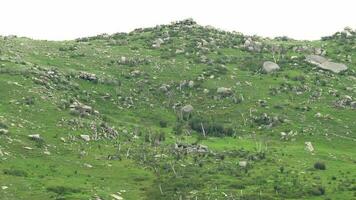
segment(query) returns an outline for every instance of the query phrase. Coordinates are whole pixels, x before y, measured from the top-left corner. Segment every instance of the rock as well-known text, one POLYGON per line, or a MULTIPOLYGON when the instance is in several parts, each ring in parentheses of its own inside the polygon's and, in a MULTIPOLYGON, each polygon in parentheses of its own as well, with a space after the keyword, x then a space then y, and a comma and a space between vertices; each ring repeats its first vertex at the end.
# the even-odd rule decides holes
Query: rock
POLYGON ((220 95, 224 96, 228 96, 232 94, 232 92, 231 88, 221 87, 220 86, 217 90, 217 93, 220 95))
POLYGON ((354 101, 350 103, 350 105, 352 109, 356 109, 356 101, 354 101))
POLYGON ((90 136, 88 135, 80 135, 80 136, 84 141, 89 142, 90 140, 90 136))
POLYGON ((189 153, 208 153, 209 151, 208 147, 204 145, 199 145, 183 144, 184 143, 177 144, 176 142, 174 149, 178 151, 183 151, 189 153))
POLYGON ((130 72, 130 76, 133 77, 138 77, 141 73, 142 72, 138 70, 134 70, 130 72))
POLYGON ((315 114, 315 117, 320 118, 323 116, 320 112, 319 112, 315 114))
POLYGON ((164 41, 164 40, 160 38, 159 38, 155 40, 152 45, 153 48, 160 48, 161 46, 162 43, 163 45, 164 41))
POLYGON ((257 41, 253 41, 252 38, 247 38, 245 41, 243 46, 245 46, 243 47, 249 51, 254 52, 260 52, 262 49, 262 45, 261 43, 257 41))
POLYGON ((1 186, 1 189, 4 190, 8 189, 8 187, 6 186, 1 186))
POLYGON ((321 56, 315 55, 309 55, 307 56, 306 57, 306 61, 312 64, 317 65, 321 64, 329 60, 327 60, 327 59, 321 56))
POLYGON ((188 86, 189 88, 193 88, 194 86, 194 81, 190 80, 192 81, 189 81, 188 86))
POLYGON ((4 134, 8 134, 9 131, 6 129, 0 129, 0 135, 2 134, 6 135, 4 134))
POLYGON ((339 73, 348 69, 348 68, 345 64, 332 62, 325 58, 321 56, 315 55, 308 55, 305 60, 310 63, 317 66, 318 67, 325 70, 328 70, 335 73, 339 73))
POLYGON ((43 153, 46 155, 51 155, 50 151, 49 151, 46 149, 43 153))
POLYGON ((94 167, 93 166, 87 163, 84 163, 84 167, 90 168, 94 167))
POLYGON ((80 78, 84 80, 93 81, 94 81, 94 82, 98 80, 96 75, 91 73, 85 72, 80 72, 79 77, 80 78))
POLYGON ((327 61, 327 62, 322 63, 320 67, 324 69, 329 70, 335 73, 339 73, 348 69, 348 67, 344 64, 340 63, 336 63, 327 61))
POLYGON ((91 114, 99 114, 99 112, 95 110, 90 106, 83 104, 77 101, 76 101, 69 106, 69 107, 72 112, 76 112, 82 116, 89 116, 91 114))
POLYGON ((280 69, 279 65, 275 63, 270 61, 267 61, 263 63, 262 70, 266 73, 270 73, 276 71, 280 69))
POLYGON ((170 86, 166 84, 162 84, 159 88, 160 91, 164 92, 168 92, 170 87, 170 86))
POLYGON ((39 134, 34 134, 32 135, 28 135, 29 138, 33 140, 41 140, 41 138, 39 134))
POLYGON ((310 152, 314 152, 314 148, 311 142, 305 142, 306 148, 305 146, 306 150, 308 150, 310 152))
POLYGON ((247 163, 248 165, 247 161, 239 161, 239 163, 238 163, 240 167, 244 168, 247 167, 247 163))
POLYGON ((120 196, 116 194, 111 194, 110 196, 114 198, 116 200, 122 200, 124 199, 120 196))
POLYGON ((355 108, 355 104, 356 104, 352 97, 347 95, 345 95, 339 99, 338 100, 334 102, 334 105, 337 107, 344 108, 348 107, 355 108))
POLYGON ((187 106, 183 106, 181 109, 181 112, 187 114, 191 113, 194 109, 192 105, 185 105, 187 106))

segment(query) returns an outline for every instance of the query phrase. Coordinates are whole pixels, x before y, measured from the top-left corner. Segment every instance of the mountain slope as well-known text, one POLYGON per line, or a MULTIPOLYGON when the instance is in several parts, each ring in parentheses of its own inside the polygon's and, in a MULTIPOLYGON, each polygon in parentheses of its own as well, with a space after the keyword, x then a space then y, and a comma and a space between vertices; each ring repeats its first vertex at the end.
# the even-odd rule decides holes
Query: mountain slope
POLYGON ((129 199, 352 199, 356 197, 355 145, 356 141, 355 107, 356 103, 356 33, 349 29, 318 41, 297 41, 284 37, 271 39, 232 33, 198 25, 191 19, 165 25, 110 35, 105 35, 60 42, 31 40, 26 38, 0 37, 0 192, 1 199, 129 199), (346 64, 347 69, 339 73, 321 69, 325 62, 346 64), (329 60, 318 63, 305 61, 308 55, 317 55, 329 60), (280 69, 270 71, 262 67, 265 61, 277 63, 280 69))

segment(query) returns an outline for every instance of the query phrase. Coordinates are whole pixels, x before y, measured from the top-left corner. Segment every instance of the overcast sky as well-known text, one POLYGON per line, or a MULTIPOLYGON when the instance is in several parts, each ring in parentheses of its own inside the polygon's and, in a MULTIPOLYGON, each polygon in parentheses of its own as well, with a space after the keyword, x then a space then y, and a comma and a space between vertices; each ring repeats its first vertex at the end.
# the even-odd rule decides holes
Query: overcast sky
POLYGON ((318 39, 323 36, 330 35, 348 26, 356 29, 356 0, 214 0, 106 0, 0 0, 0 35, 8 35, 13 34, 37 39, 60 40, 74 39, 79 37, 88 36, 104 33, 127 32, 140 27, 150 27, 160 24, 166 24, 170 22, 187 18, 192 18, 202 25, 211 25, 218 28, 231 31, 235 30, 246 34, 272 37, 285 35, 297 39, 318 39))

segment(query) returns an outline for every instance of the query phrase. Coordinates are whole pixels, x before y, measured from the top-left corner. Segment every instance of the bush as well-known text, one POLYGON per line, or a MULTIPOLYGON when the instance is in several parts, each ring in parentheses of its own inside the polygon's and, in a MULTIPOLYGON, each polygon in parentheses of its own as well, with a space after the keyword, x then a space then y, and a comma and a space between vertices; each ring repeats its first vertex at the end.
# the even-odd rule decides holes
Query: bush
POLYGON ((27 175, 28 175, 26 171, 21 170, 17 169, 4 169, 3 172, 5 175, 8 175, 22 177, 27 177, 27 175))
POLYGON ((173 129, 173 132, 177 135, 181 135, 183 132, 183 126, 184 126, 183 122, 179 121, 178 121, 173 129))
POLYGON ((316 186, 312 188, 311 188, 309 192, 310 194, 316 196, 320 196, 325 194, 325 188, 321 186, 316 186))
POLYGON ((164 120, 160 120, 159 125, 161 126, 159 127, 166 128, 168 124, 168 122, 164 120))
POLYGON ((58 195, 62 195, 74 193, 78 193, 82 190, 78 189, 65 186, 50 186, 52 187, 48 187, 47 190, 51 192, 57 193, 58 195))
POLYGON ((207 135, 220 137, 225 136, 233 136, 234 131, 233 130, 231 127, 224 127, 224 125, 220 123, 209 121, 202 119, 198 118, 194 118, 190 120, 189 123, 190 128, 200 133, 202 133, 205 131, 206 136, 207 135), (204 131, 203 130, 204 127, 204 131))
POLYGON ((326 170, 326 165, 322 162, 317 162, 314 164, 314 168, 320 170, 326 170))

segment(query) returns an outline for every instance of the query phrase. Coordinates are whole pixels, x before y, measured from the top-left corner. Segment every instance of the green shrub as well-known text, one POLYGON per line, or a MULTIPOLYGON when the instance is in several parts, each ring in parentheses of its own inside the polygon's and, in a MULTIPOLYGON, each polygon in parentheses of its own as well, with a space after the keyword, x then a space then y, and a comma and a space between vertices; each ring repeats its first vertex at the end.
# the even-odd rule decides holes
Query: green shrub
POLYGON ((317 162, 314 164, 314 168, 320 170, 326 170, 326 166, 325 163, 321 162, 317 162))
POLYGON ((220 123, 211 121, 209 121, 199 118, 194 118, 190 120, 189 123, 190 128, 200 133, 204 133, 204 131, 206 135, 213 136, 221 137, 224 136, 233 136, 234 132, 232 128, 230 127, 224 127, 224 125, 220 123))
POLYGON ((79 189, 65 186, 49 186, 51 187, 47 187, 47 191, 53 192, 58 194, 59 195, 64 195, 74 193, 78 193, 82 190, 79 189))
POLYGON ((4 169, 3 172, 5 175, 8 175, 22 177, 26 177, 28 176, 27 172, 22 170, 16 169, 4 169))
POLYGON ((322 186, 314 186, 316 187, 312 187, 309 191, 310 194, 316 196, 320 196, 325 194, 325 188, 322 186))
POLYGON ((159 127, 166 128, 168 124, 169 123, 165 120, 160 120, 159 125, 161 126, 159 127))

